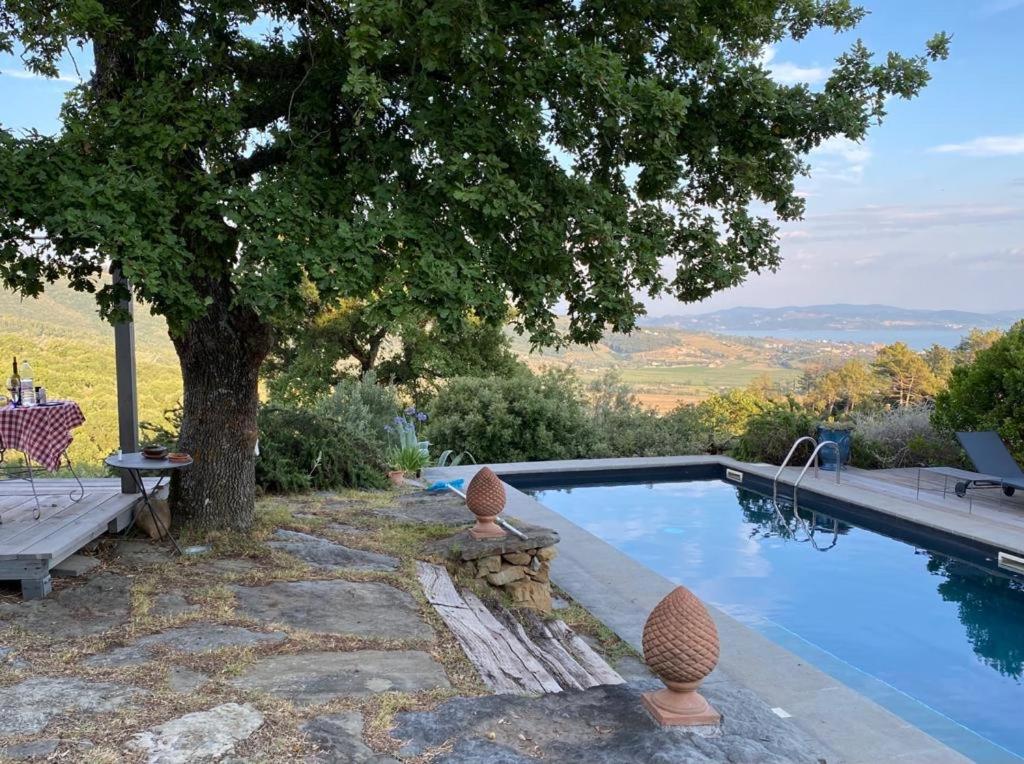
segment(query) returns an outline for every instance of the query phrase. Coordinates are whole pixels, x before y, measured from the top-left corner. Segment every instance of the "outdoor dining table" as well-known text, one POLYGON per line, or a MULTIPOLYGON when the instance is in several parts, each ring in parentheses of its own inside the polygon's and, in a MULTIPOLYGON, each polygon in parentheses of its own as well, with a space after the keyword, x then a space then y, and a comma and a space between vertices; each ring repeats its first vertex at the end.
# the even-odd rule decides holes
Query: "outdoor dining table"
POLYGON ((175 470, 189 467, 194 461, 191 457, 182 461, 172 461, 166 458, 160 459, 153 459, 145 457, 142 453, 130 453, 109 456, 105 459, 105 463, 112 468, 125 471, 131 476, 142 497, 145 506, 148 510, 156 528, 160 533, 170 539, 179 556, 182 552, 177 542, 171 534, 169 527, 164 527, 153 507, 151 501, 152 496, 160 487, 160 481, 148 493, 143 480, 142 473, 147 472, 154 472, 161 473, 161 481, 164 474, 168 474, 175 470))
POLYGON ((34 480, 33 461, 50 472, 56 471, 64 461, 78 484, 78 498, 72 491, 71 500, 77 503, 84 495, 84 489, 66 452, 73 440, 71 430, 86 422, 79 405, 73 401, 52 401, 47 403, 30 406, 15 406, 10 404, 0 409, 0 463, 7 467, 7 477, 28 480, 31 485, 35 502, 34 518, 39 520, 40 508, 34 480), (5 453, 8 449, 22 453, 24 467, 12 469, 6 462, 5 453))

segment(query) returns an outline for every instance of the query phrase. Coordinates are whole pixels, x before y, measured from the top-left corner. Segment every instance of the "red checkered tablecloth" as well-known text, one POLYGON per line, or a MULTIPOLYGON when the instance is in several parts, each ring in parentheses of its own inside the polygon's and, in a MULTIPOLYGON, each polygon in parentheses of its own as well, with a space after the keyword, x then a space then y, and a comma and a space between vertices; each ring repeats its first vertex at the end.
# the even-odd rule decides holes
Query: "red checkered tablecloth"
POLYGON ((43 406, 23 407, 8 406, 0 409, 0 444, 3 448, 20 450, 51 472, 59 467, 61 456, 73 440, 71 430, 85 422, 85 418, 76 402, 62 401, 43 406))

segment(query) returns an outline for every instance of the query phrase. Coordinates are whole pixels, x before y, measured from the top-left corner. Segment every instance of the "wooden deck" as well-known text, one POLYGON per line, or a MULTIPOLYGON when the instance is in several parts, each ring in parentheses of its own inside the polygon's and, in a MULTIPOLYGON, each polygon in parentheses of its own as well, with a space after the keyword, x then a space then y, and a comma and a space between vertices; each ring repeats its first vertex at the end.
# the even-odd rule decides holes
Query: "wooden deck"
MULTIPOLYGON (((851 501, 923 526, 934 528, 1017 554, 1024 554, 1024 491, 1012 497, 1006 497, 1000 489, 970 489, 965 497, 957 497, 953 490, 953 479, 948 482, 948 491, 943 496, 943 478, 938 475, 921 472, 915 468, 868 470, 850 467, 842 471, 840 485, 835 485, 835 473, 822 471, 816 479, 810 471, 800 486, 847 501, 851 501)), ((800 472, 798 468, 786 468, 781 478, 782 482, 791 484, 800 472)))
POLYGON ((78 491, 77 482, 69 479, 40 479, 34 482, 41 510, 39 519, 32 518, 35 502, 31 485, 25 480, 0 480, 0 580, 20 580, 25 599, 44 597, 50 591, 50 570, 94 539, 108 532, 115 533, 124 530, 130 523, 140 495, 122 494, 120 480, 115 478, 83 479, 84 495, 78 502, 72 501, 72 491, 78 491))

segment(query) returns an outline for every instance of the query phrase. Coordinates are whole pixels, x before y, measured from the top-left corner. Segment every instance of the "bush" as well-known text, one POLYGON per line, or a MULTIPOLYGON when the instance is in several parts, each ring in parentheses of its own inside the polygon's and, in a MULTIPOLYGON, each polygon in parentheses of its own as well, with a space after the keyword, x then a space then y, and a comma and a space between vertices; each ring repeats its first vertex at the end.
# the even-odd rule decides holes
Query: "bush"
POLYGON ((330 396, 310 406, 268 404, 260 409, 259 422, 261 455, 257 462, 257 483, 262 489, 273 492, 292 492, 350 487, 383 487, 386 483, 384 476, 388 467, 386 453, 391 445, 385 427, 400 411, 394 387, 377 385, 371 374, 361 380, 345 380, 336 385, 330 396))
POLYGON ((369 372, 361 379, 349 379, 338 382, 331 394, 317 404, 317 410, 337 421, 346 431, 360 434, 366 442, 372 444, 382 454, 393 445, 385 428, 399 413, 401 409, 396 387, 378 384, 374 372, 369 372))
POLYGON ((286 406, 266 405, 259 411, 260 455, 256 464, 256 479, 259 486, 268 492, 295 492, 353 487, 385 487, 387 465, 379 448, 361 433, 350 430, 337 420, 317 410, 286 406))
POLYGON ((854 466, 870 469, 881 469, 935 465, 939 464, 956 466, 962 464, 962 454, 949 434, 938 430, 932 424, 932 407, 927 404, 917 404, 893 409, 854 416, 854 425, 851 462, 854 466))
POLYGON ((691 443, 696 453, 720 454, 732 450, 746 430, 750 419, 764 411, 766 406, 771 405, 764 397, 752 391, 744 389, 734 389, 726 393, 714 395, 695 406, 695 416, 692 423, 691 443))
POLYGON ((611 372, 587 386, 590 425, 593 432, 592 449, 589 455, 593 457, 631 457, 672 455, 687 452, 679 436, 678 420, 658 416, 655 412, 639 405, 628 386, 622 383, 617 373, 611 372))
POLYGON ((738 459, 754 462, 766 462, 772 464, 782 464, 794 442, 800 437, 814 434, 818 420, 791 399, 786 404, 768 404, 764 409, 748 418, 745 431, 739 438, 732 455, 738 459))
POLYGON ((430 407, 431 417, 425 431, 430 441, 440 450, 468 451, 481 463, 496 462, 565 459, 586 456, 593 452, 593 434, 583 403, 578 381, 570 372, 550 371, 542 374, 523 373, 505 377, 460 377, 452 380, 431 400, 430 407))

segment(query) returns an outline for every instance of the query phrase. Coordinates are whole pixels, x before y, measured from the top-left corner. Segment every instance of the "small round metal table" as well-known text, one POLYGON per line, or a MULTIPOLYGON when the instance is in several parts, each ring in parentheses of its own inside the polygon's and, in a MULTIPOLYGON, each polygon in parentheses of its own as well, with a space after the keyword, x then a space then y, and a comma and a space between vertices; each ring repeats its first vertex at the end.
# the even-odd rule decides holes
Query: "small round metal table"
MULTIPOLYGON (((156 472, 161 473, 161 482, 164 475, 174 470, 189 467, 193 462, 191 457, 186 461, 171 461, 167 459, 153 459, 147 458, 140 453, 114 455, 106 458, 105 463, 112 468, 127 472, 132 478, 141 495, 158 531, 167 536, 180 556, 182 552, 178 544, 170 532, 170 528, 165 528, 156 513, 150 501, 152 492, 147 492, 142 476, 142 472, 156 472)), ((158 489, 162 483, 158 482, 153 491, 158 489)))

